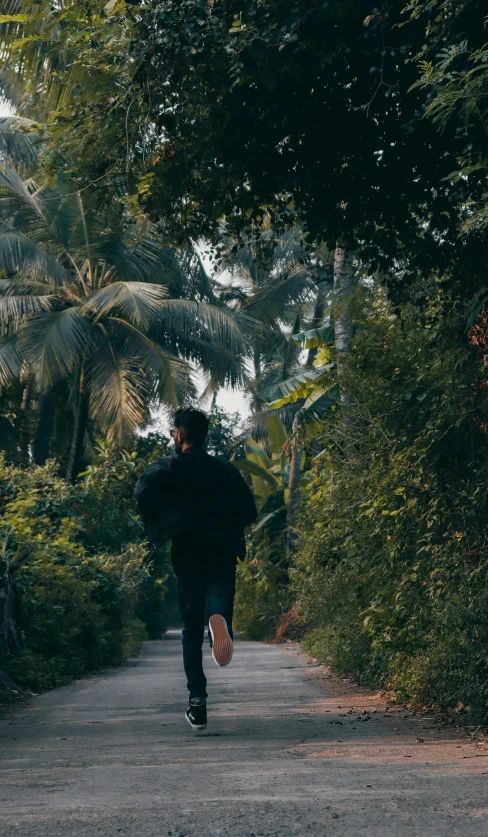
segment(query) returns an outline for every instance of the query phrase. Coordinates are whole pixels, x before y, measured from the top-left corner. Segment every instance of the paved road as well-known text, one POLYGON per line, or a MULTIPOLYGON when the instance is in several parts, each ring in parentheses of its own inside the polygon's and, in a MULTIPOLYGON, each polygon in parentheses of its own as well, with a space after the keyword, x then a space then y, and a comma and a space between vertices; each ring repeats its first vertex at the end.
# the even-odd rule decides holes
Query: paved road
POLYGON ((346 687, 342 696, 311 676, 304 656, 291 649, 254 643, 238 643, 232 667, 218 670, 208 659, 211 699, 208 731, 194 734, 183 720, 185 701, 179 641, 149 642, 136 663, 40 696, 0 722, 0 832, 3 837, 14 835, 45 837, 81 837, 130 835, 134 837, 301 837, 305 835, 389 837, 446 837, 488 834, 488 749, 438 729, 432 720, 407 717, 381 710, 372 698, 346 687))

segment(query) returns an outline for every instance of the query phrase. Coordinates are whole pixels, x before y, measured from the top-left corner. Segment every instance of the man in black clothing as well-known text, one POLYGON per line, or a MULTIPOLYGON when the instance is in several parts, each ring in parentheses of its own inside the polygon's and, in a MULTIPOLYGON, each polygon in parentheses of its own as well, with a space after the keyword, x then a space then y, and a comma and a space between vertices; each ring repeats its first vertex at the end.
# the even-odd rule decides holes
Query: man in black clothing
POLYGON ((172 539, 171 557, 177 580, 178 598, 183 621, 183 657, 189 695, 189 706, 185 717, 193 729, 205 729, 207 720, 206 709, 206 679, 203 671, 202 654, 205 618, 207 614, 214 661, 219 665, 228 665, 232 656, 232 622, 237 558, 245 555, 244 527, 256 519, 257 514, 253 496, 237 469, 230 463, 207 454, 203 448, 208 430, 208 419, 201 411, 182 408, 175 413, 174 428, 175 454, 155 461, 146 470, 137 483, 135 491, 136 505, 145 522, 150 526, 149 539, 155 546, 172 539))

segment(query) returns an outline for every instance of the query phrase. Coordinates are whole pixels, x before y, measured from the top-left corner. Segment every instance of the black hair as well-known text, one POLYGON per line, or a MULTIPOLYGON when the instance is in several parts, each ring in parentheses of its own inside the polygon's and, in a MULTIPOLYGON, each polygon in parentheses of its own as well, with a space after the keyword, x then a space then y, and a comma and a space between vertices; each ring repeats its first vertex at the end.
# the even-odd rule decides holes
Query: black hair
POLYGON ((206 415, 201 411, 189 408, 181 408, 176 411, 174 418, 174 426, 178 429, 184 429, 185 440, 188 444, 203 447, 207 434, 209 425, 209 421, 206 415))

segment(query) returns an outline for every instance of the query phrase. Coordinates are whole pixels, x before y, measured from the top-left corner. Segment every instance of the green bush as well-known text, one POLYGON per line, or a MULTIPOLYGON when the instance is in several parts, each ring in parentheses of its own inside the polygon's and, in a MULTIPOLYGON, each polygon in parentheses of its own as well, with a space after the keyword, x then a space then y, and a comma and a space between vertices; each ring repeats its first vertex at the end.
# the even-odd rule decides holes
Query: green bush
POLYGON ((55 461, 30 471, 0 462, 0 543, 8 563, 24 544, 33 546, 32 558, 16 573, 16 621, 24 636, 25 650, 20 656, 3 658, 2 667, 17 684, 33 689, 48 688, 65 682, 86 672, 114 662, 134 653, 145 635, 159 636, 164 629, 164 598, 166 589, 167 559, 164 554, 149 555, 145 544, 143 526, 134 511, 132 494, 136 476, 146 464, 138 455, 105 447, 100 448, 97 461, 74 487, 59 478, 55 461))
POLYGON ((324 427, 324 452, 315 463, 312 480, 302 497, 299 550, 292 574, 293 590, 309 627, 306 647, 340 671, 370 683, 388 684, 400 698, 450 711, 464 703, 477 721, 488 721, 488 613, 487 609, 488 569, 485 523, 488 516, 487 441, 484 418, 487 414, 484 360, 468 340, 464 320, 452 302, 435 288, 420 320, 418 309, 407 306, 395 313, 377 288, 361 291, 357 331, 350 356, 344 364, 342 386, 355 400, 347 415, 333 416, 324 427))
MULTIPOLYGON (((158 434, 153 433, 138 439, 134 452, 120 451, 107 444, 97 446, 97 462, 87 468, 82 481, 78 484, 80 509, 83 513, 84 527, 84 542, 90 551, 95 552, 102 546, 109 550, 120 549, 121 544, 141 541, 144 537, 144 526, 135 511, 133 495, 136 479, 150 462, 167 453, 167 439, 158 434)), ((151 640, 161 638, 165 630, 165 598, 167 590, 167 579, 170 566, 169 547, 153 551, 146 562, 147 572, 139 591, 137 615, 143 623, 151 640)))
POLYGON ((292 598, 290 593, 286 544, 286 513, 283 508, 283 494, 280 493, 269 498, 262 511, 262 518, 274 511, 275 515, 271 518, 257 531, 249 536, 246 560, 238 564, 234 620, 235 627, 240 633, 243 639, 266 640, 274 637, 281 614, 289 609, 292 603, 292 598))

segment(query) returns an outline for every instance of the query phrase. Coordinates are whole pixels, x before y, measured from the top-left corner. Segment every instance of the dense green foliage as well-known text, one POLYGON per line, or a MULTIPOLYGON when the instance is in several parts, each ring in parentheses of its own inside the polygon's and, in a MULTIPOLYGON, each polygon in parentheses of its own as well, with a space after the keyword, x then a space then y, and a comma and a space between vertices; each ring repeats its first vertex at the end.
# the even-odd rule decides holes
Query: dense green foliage
POLYGON ((248 539, 246 559, 238 565, 235 607, 235 625, 245 639, 260 640, 273 638, 281 614, 290 608, 293 600, 289 584, 289 568, 286 549, 286 514, 283 504, 283 491, 271 496, 264 505, 262 509, 263 520, 267 519, 248 539))
POLYGON ((487 409, 488 319, 483 312, 470 327, 473 312, 452 295, 447 284, 433 279, 413 288, 410 301, 399 308, 392 305, 381 283, 359 285, 350 303, 356 331, 348 355, 341 364, 340 385, 349 395, 341 410, 329 410, 321 420, 321 432, 307 447, 314 457, 309 483, 303 485, 293 554, 286 558, 284 515, 265 519, 282 502, 279 494, 271 495, 261 513, 262 522, 250 537, 248 558, 239 568, 235 619, 244 636, 270 639, 276 632, 281 615, 295 602, 300 615, 307 649, 339 671, 367 683, 388 686, 399 700, 432 706, 444 712, 467 712, 474 722, 486 723, 488 624, 486 618, 488 578, 485 521, 488 512, 487 471, 488 430, 487 409))
MULTIPOLYGON (((134 513, 132 494, 136 476, 145 465, 136 451, 118 453, 109 447, 101 447, 96 461, 76 486, 69 485, 59 477, 54 461, 30 471, 0 462, 0 559, 9 564, 23 545, 33 546, 33 555, 16 574, 16 600, 14 616, 24 638, 25 650, 20 656, 3 658, 2 667, 18 685, 36 689, 52 687, 100 666, 115 662, 135 652, 144 636, 160 636, 164 628, 164 597, 168 570, 165 555, 148 554, 142 524, 134 513)), ((152 457, 164 449, 164 439, 158 445, 153 442, 152 457)))
POLYGON ((9 461, 24 465, 28 465, 28 446, 33 434, 34 415, 24 402, 25 389, 21 383, 17 381, 1 389, 0 396, 0 429, 1 449, 7 454, 9 461))
MULTIPOLYGON (((204 235, 218 240, 222 218, 238 235, 271 214, 277 227, 296 219, 305 224, 315 242, 343 240, 353 249, 361 242, 362 258, 371 268, 396 265, 400 254, 409 275, 460 262, 455 241, 462 205, 481 198, 485 188, 484 172, 471 171, 469 182, 459 178, 444 182, 456 168, 455 127, 442 138, 433 123, 421 117, 431 94, 416 83, 420 77, 415 58, 423 51, 435 8, 455 5, 441 1, 411 4, 427 11, 410 17, 403 0, 386 0, 373 10, 368 0, 276 3, 251 0, 186 0, 177 4, 169 0, 151 0, 142 4, 99 0, 63 2, 53 7, 49 0, 17 0, 17 18, 4 22, 5 54, 11 58, 11 80, 27 82, 21 108, 34 118, 39 99, 47 101, 52 153, 47 168, 65 158, 78 186, 113 179, 127 183, 133 206, 144 208, 176 241, 204 235)), ((479 247, 473 238, 464 246, 463 263, 476 285, 479 247)), ((393 272, 388 279, 398 285, 393 272)))
POLYGON ((295 604, 313 653, 366 682, 389 684, 398 697, 448 710, 468 706, 474 718, 487 723, 488 570, 484 529, 488 506, 488 318, 486 313, 488 20, 483 0, 384 0, 373 9, 367 0, 182 0, 59 0, 0 0, 1 86, 25 120, 0 122, 0 268, 0 446, 11 465, 1 465, 4 554, 14 561, 24 543, 34 546, 34 555, 17 571, 26 653, 6 666, 19 682, 48 685, 118 657, 135 647, 143 629, 156 636, 163 621, 164 558, 145 554, 140 523, 131 511, 131 484, 144 459, 157 455, 152 436, 140 439, 133 455, 92 449, 97 435, 126 436, 157 402, 195 401, 189 366, 204 372, 206 397, 214 396, 209 451, 237 458, 260 504, 260 519, 249 535, 249 554, 238 570, 236 625, 247 638, 272 638, 281 615, 295 604), (251 427, 236 437, 237 416, 226 419, 214 404, 218 386, 231 383, 252 394, 251 427), (73 488, 58 480, 56 466, 25 470, 51 453, 64 465, 71 437, 71 479, 84 459, 85 475, 73 488), (210 279, 199 256, 211 252, 228 284, 210 279))
POLYGON ((450 150, 455 154, 456 160, 450 179, 453 184, 462 179, 471 184, 477 180, 483 189, 464 216, 464 230, 475 229, 479 232, 486 227, 487 214, 486 173, 488 162, 486 151, 486 135, 488 124, 486 97, 488 90, 488 45, 486 28, 488 20, 486 5, 482 0, 463 0, 455 3, 450 0, 410 0, 406 9, 414 26, 418 22, 425 27, 425 36, 421 51, 417 56, 421 77, 414 87, 427 91, 426 114, 442 132, 445 146, 448 137, 450 150))
MULTIPOLYGON (((463 311, 432 282, 429 300, 421 318, 415 305, 407 305, 396 315, 380 289, 359 292, 358 329, 344 372, 344 384, 355 400, 348 415, 329 419, 324 428, 324 450, 314 466, 314 478, 303 501, 299 548, 293 573, 293 583, 301 610, 310 630, 308 647, 339 670, 372 682, 390 683, 397 695, 447 710, 462 702, 478 720, 486 721, 487 645, 486 599, 487 575, 485 522, 487 510, 486 370, 478 348, 468 342, 463 311)), ((478 329, 478 341, 486 349, 486 324, 478 329)))

